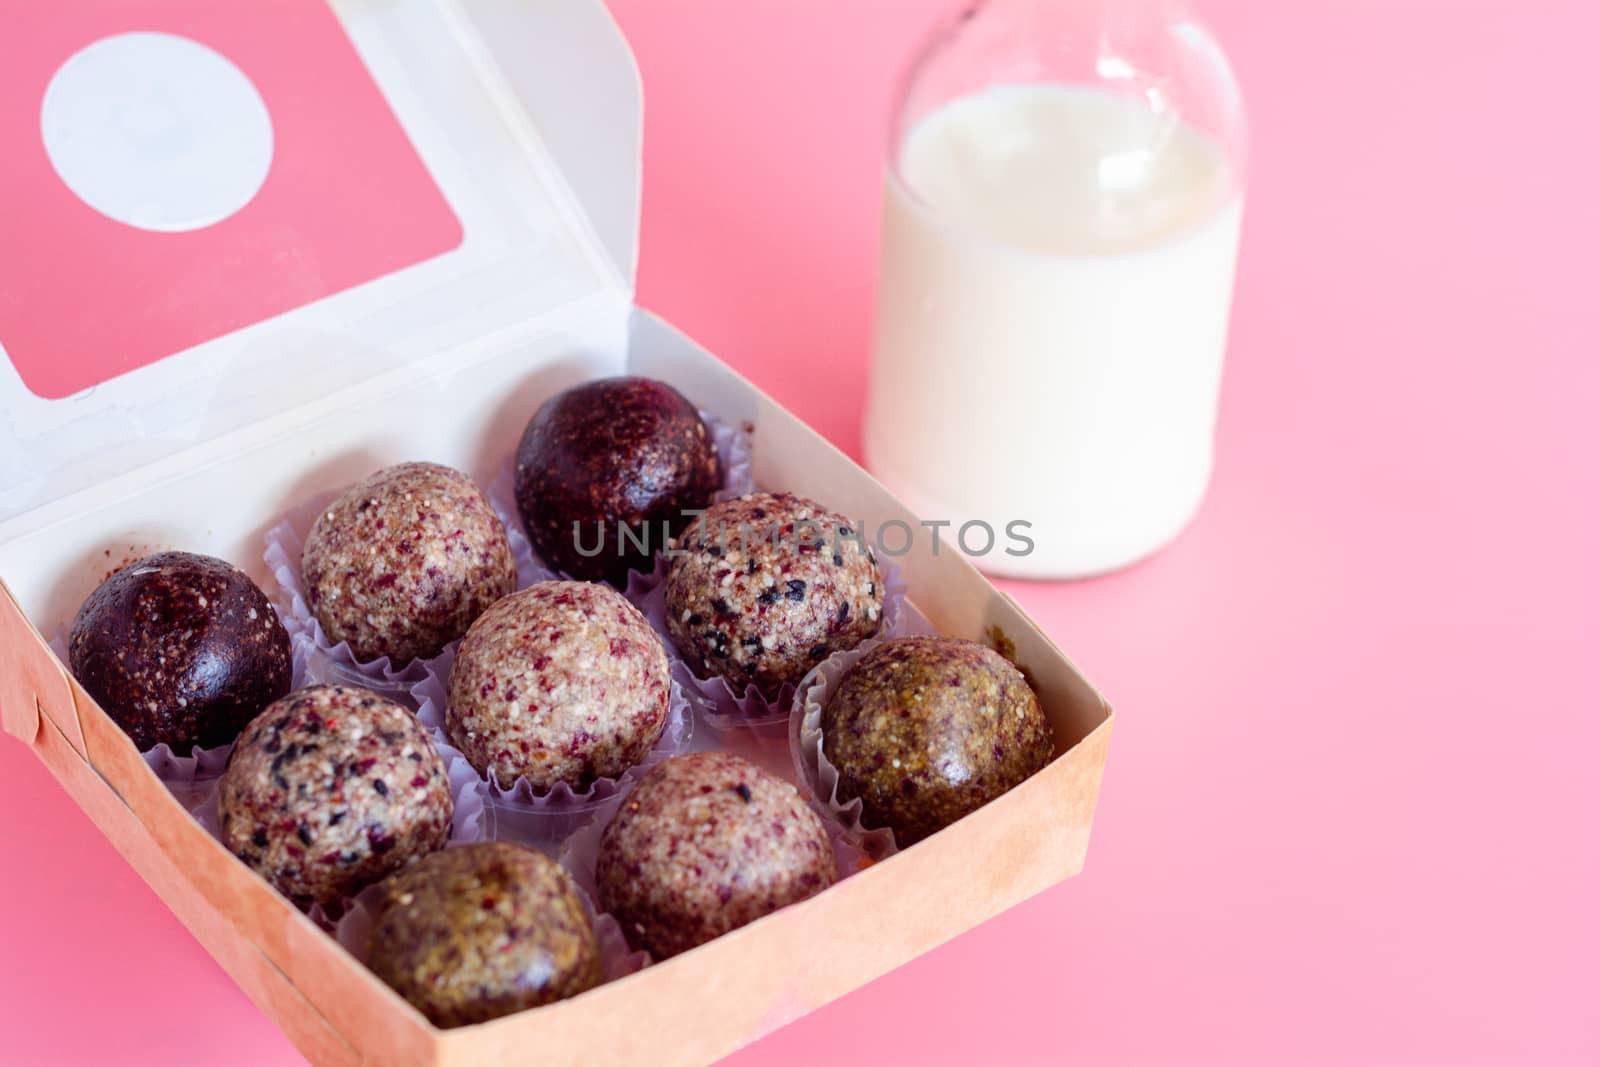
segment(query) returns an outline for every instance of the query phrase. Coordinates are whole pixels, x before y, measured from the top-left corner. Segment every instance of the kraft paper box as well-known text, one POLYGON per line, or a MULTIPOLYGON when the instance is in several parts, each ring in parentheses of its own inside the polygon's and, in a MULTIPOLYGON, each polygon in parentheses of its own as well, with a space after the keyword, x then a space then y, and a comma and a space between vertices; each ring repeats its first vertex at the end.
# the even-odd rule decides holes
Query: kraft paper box
POLYGON ((45 643, 115 563, 174 546, 231 559, 273 592, 261 561, 264 530, 294 504, 404 459, 429 459, 462 468, 485 485, 505 463, 527 418, 545 396, 586 378, 630 371, 669 380, 703 409, 754 427, 757 484, 807 494, 872 526, 913 517, 851 461, 689 339, 632 304, 639 188, 640 91, 631 53, 596 0, 350 0, 242 6, 149 2, 67 5, 38 19, 21 70, 1 72, 0 136, 22 157, 0 182, 38 211, 0 223, 0 247, 30 249, 25 273, 13 255, 0 292, 0 701, 6 731, 35 751, 80 806, 248 994, 316 1064, 480 1064, 488 1062, 706 1064, 1082 869, 1109 739, 1112 711, 1045 635, 958 555, 921 538, 899 563, 914 602, 942 634, 1003 642, 1033 680, 1056 733, 1058 756, 1043 772, 972 816, 820 894, 702 947, 570 1000, 473 1027, 439 1031, 208 835, 155 777, 128 740, 70 677, 45 643), (102 121, 110 157, 146 166, 137 132, 172 120, 172 101, 200 97, 210 103, 178 123, 271 133, 232 144, 205 196, 234 192, 238 203, 183 200, 153 162, 154 200, 100 184, 84 166, 81 130, 102 121), (143 126, 94 112, 108 97, 129 102, 143 126), (155 87, 119 85, 143 64, 159 64, 155 87))

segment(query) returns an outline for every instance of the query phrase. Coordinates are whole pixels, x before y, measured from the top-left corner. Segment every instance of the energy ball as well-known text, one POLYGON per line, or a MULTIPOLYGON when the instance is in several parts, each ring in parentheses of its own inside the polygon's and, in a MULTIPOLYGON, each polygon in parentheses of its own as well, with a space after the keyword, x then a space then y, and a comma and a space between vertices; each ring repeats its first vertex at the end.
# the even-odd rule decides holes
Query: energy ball
POLYGON ((684 509, 704 509, 723 484, 723 470, 712 435, 692 404, 668 384, 643 377, 617 377, 576 386, 546 401, 528 423, 516 455, 516 500, 531 541, 545 560, 571 576, 624 586, 630 569, 650 570, 654 554, 690 520, 684 509), (620 534, 622 525, 632 529, 631 541, 620 534))
POLYGON ((616 917, 632 945, 662 959, 693 948, 774 911, 817 894, 833 883, 838 870, 823 824, 794 787, 744 759, 725 752, 701 752, 665 760, 641 780, 603 831, 595 873, 601 907, 616 917))
POLYGON ((301 905, 328 904, 350 895, 444 845, 451 828, 454 803, 444 764, 416 717, 403 707, 364 689, 319 685, 296 692, 269 707, 244 730, 219 784, 219 815, 224 845, 284 894, 301 905))
POLYGON ((460 645, 449 677, 446 731, 473 766, 508 790, 522 776, 540 794, 563 782, 577 791, 599 778, 615 778, 644 759, 662 735, 669 717, 670 675, 666 650, 644 616, 613 587, 583 582, 554 581, 537 584, 498 602, 478 619, 460 645))
POLYGON ((386 655, 396 667, 435 654, 462 635, 484 609, 516 588, 516 570, 505 529, 478 488, 461 472, 430 463, 407 463, 382 470, 344 493, 318 517, 306 540, 301 569, 310 606, 331 642, 346 642, 359 661, 370 661, 386 655))
POLYGON ((758 493, 714 505, 685 530, 667 564, 665 589, 668 631, 683 658, 699 677, 722 676, 738 695, 753 685, 769 700, 778 698, 784 685, 798 682, 811 668, 834 652, 850 649, 880 632, 885 588, 874 554, 845 518, 797 495, 758 493))
POLYGON ((73 624, 68 650, 74 677, 143 752, 163 742, 180 754, 230 743, 259 711, 289 692, 293 678, 290 639, 266 596, 243 572, 222 560, 183 552, 166 552, 139 560, 110 575, 83 604, 73 624))
POLYGON ((590 919, 567 873, 558 864, 528 847, 504 842, 484 842, 436 852, 383 883, 367 966, 440 1028, 481 1022, 572 996, 598 985, 602 977, 600 953, 590 919))
POLYGON ((971 641, 918 636, 887 639, 850 667, 828 698, 822 712, 823 753, 839 772, 837 798, 842 803, 861 798, 863 826, 892 829, 899 847, 905 847, 925 838, 1008 791, 1045 766, 1053 755, 1053 734, 1034 693, 1018 669, 992 649, 971 641))

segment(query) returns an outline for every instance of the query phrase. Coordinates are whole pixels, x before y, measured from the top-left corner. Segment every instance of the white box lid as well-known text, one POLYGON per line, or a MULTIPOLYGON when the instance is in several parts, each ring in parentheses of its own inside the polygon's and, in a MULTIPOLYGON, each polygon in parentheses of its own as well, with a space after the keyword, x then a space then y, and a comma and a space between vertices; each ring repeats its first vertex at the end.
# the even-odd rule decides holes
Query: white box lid
MULTIPOLYGON (((6 150, 52 171, 72 193, 48 198, 35 216, 0 220, 0 248, 46 248, 46 279, 0 291, 0 543, 31 513, 163 460, 309 404, 326 405, 423 361, 471 361, 477 353, 579 321, 606 318, 624 330, 636 266, 642 95, 630 50, 600 0, 333 0, 331 20, 317 0, 303 0, 305 25, 271 26, 264 43, 235 21, 289 11, 284 5, 218 6, 201 18, 192 5, 121 0, 38 17, 51 26, 30 69, 55 71, 42 99, 35 84, 7 89, 44 136, 6 150), (147 248, 157 263, 179 261, 186 278, 207 278, 207 262, 185 257, 185 247, 227 258, 231 231, 241 255, 261 255, 261 226, 227 229, 284 182, 316 183, 294 169, 308 153, 287 134, 309 124, 274 108, 308 108, 325 138, 343 120, 316 107, 316 61, 351 47, 459 228, 459 244, 338 291, 318 292, 318 244, 328 233, 275 230, 264 285, 314 297, 63 397, 31 385, 19 365, 59 381, 107 356, 52 342, 51 317, 72 338, 72 316, 111 315, 103 330, 169 330, 231 291, 192 285, 177 293, 88 291, 76 275, 137 277, 147 248), (256 88, 277 135, 261 190, 230 218, 172 233, 158 209, 84 165, 84 124, 115 125, 123 142, 180 112, 180 120, 230 138, 225 150, 193 165, 223 167, 195 189, 224 190, 251 168, 250 117, 227 111, 256 88), (342 36, 323 52, 296 44, 289 31, 310 32, 342 36), (59 233, 110 233, 116 241, 98 248, 55 239, 59 233), (246 88, 210 77, 228 64, 246 76, 246 88), (6 350, 7 334, 32 337, 28 352, 6 350), (127 210, 146 211, 138 226, 106 217, 127 210), (71 188, 75 167, 99 185, 86 191, 71 188), (199 29, 172 14, 185 8, 199 29)), ((322 150, 313 161, 365 209, 384 194, 384 174, 361 174, 363 130, 353 130, 349 160, 322 150)), ((11 167, 0 169, 0 191, 26 191, 11 167)), ((167 196, 158 168, 145 194, 167 196)), ((108 158, 126 164, 127 145, 118 143, 108 158)), ((346 98, 325 101, 336 113, 346 98)))

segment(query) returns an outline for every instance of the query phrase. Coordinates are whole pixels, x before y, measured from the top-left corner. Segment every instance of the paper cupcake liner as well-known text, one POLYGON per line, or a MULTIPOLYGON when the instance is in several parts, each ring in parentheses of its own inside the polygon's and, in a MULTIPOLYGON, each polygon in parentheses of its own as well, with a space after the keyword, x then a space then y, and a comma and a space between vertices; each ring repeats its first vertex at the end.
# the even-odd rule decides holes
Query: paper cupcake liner
MULTIPOLYGON (((641 969, 650 962, 647 954, 633 952, 629 947, 620 926, 612 916, 598 911, 591 896, 580 889, 579 896, 590 918, 598 944, 602 968, 602 982, 610 982, 641 969)), ((359 962, 367 966, 382 883, 378 883, 365 889, 348 902, 335 922, 328 923, 333 937, 359 962)))
POLYGON ((485 492, 491 507, 506 529, 518 575, 518 590, 524 589, 538 582, 566 578, 564 574, 548 566, 538 554, 527 535, 515 502, 515 484, 514 461, 507 461, 485 492))
MULTIPOLYGON (((547 579, 572 580, 571 576, 544 561, 527 537, 515 497, 515 455, 508 458, 486 492, 491 505, 512 536, 512 548, 518 569, 520 588, 547 579)), ((698 413, 710 430, 724 471, 723 488, 712 497, 715 502, 738 497, 753 491, 753 431, 728 423, 704 410, 698 413)))
POLYGON ((235 744, 230 742, 224 745, 208 749, 195 748, 190 756, 177 756, 167 744, 162 743, 140 754, 145 762, 173 795, 213 837, 221 838, 216 808, 216 793, 219 780, 230 759, 235 744))
MULTIPOLYGON (((563 782, 540 794, 525 777, 519 777, 510 788, 502 787, 495 778, 472 771, 485 796, 489 835, 495 840, 510 840, 531 845, 554 856, 562 838, 588 821, 591 812, 620 794, 625 785, 666 758, 687 750, 694 736, 694 714, 682 687, 674 680, 670 689, 668 722, 660 739, 641 762, 615 778, 599 778, 580 791, 563 782)), ((453 648, 429 663, 423 679, 411 691, 419 719, 439 746, 451 745, 446 723, 449 675, 455 656, 453 648)))
POLYGON ((724 469, 724 486, 712 499, 717 502, 742 496, 754 491, 753 454, 753 426, 740 426, 728 423, 705 411, 699 411, 701 417, 713 434, 713 440, 724 469))
POLYGON ((605 828, 619 809, 631 787, 619 793, 593 809, 585 823, 561 842, 556 858, 567 870, 583 893, 598 904, 599 896, 595 875, 601 837, 605 828))
POLYGON ((655 962, 649 951, 631 948, 620 921, 612 913, 600 910, 599 897, 595 874, 601 836, 628 794, 624 791, 596 808, 587 822, 563 840, 556 858, 572 877, 585 899, 591 902, 598 922, 602 921, 614 932, 622 957, 631 967, 627 974, 647 967, 655 962))
POLYGON ((585 823, 564 838, 555 857, 571 876, 586 901, 590 902, 598 922, 602 921, 615 933, 621 952, 632 968, 627 974, 650 965, 655 961, 648 951, 631 949, 620 922, 614 915, 600 909, 595 873, 601 835, 624 801, 635 782, 630 782, 626 788, 593 809, 585 823))
POLYGON ((898 851, 893 833, 887 829, 869 829, 861 823, 862 801, 857 798, 841 804, 837 792, 839 776, 823 750, 822 709, 837 682, 868 652, 882 642, 875 638, 852 650, 835 654, 813 669, 800 683, 790 718, 791 752, 797 777, 831 821, 842 828, 847 839, 874 861, 883 860, 898 851))
POLYGON ((346 642, 333 643, 310 608, 301 575, 301 562, 306 538, 321 511, 337 498, 337 493, 323 493, 290 511, 266 533, 264 559, 278 586, 274 603, 294 645, 306 648, 308 684, 334 684, 367 688, 403 702, 409 699, 409 688, 422 678, 428 659, 420 657, 399 668, 386 656, 370 661, 361 661, 346 642))
MULTIPOLYGON (((703 677, 695 673, 676 648, 667 623, 665 557, 658 557, 653 571, 632 573, 625 594, 647 617, 669 651, 674 678, 681 684, 697 715, 720 734, 744 729, 766 736, 785 736, 797 686, 785 683, 774 700, 767 698, 752 684, 741 694, 721 676, 703 677)), ((910 604, 898 567, 890 560, 880 560, 879 567, 885 585, 880 630, 872 640, 931 631, 922 615, 910 604)))
POLYGON ((445 847, 453 847, 490 839, 491 823, 488 811, 488 798, 482 780, 464 754, 449 744, 433 738, 435 747, 444 761, 454 804, 451 831, 445 847))

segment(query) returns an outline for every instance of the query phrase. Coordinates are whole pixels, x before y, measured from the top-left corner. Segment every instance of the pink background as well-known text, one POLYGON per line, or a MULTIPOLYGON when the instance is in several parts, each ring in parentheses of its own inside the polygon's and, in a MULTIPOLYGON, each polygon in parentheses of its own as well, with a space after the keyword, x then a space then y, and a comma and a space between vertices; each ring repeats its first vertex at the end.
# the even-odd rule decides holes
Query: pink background
MULTIPOLYGON (((1198 4, 1234 57, 1252 108, 1255 149, 1216 480, 1201 516, 1179 544, 1142 568, 1084 585, 1008 585, 1122 711, 1086 873, 733 1057, 728 1064, 1245 1063, 1594 1063, 1600 1060, 1600 655, 1600 421, 1594 252, 1600 231, 1600 161, 1593 140, 1595 13, 1582 0, 1218 0, 1198 4)), ((855 448, 875 270, 878 158, 892 72, 938 0, 612 0, 643 66, 648 102, 642 303, 665 313, 846 448, 855 448)), ((0 1030, 13 1063, 295 1063, 295 1052, 195 944, 20 745, 0 742, 0 807, 8 812, 0 878, 0 1030)))

